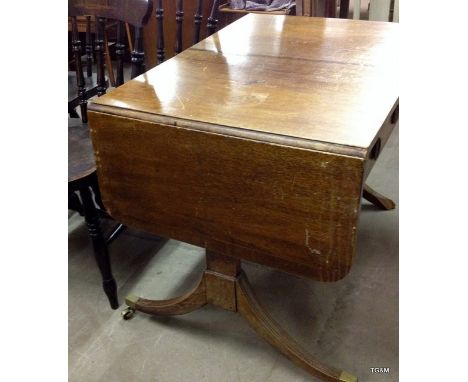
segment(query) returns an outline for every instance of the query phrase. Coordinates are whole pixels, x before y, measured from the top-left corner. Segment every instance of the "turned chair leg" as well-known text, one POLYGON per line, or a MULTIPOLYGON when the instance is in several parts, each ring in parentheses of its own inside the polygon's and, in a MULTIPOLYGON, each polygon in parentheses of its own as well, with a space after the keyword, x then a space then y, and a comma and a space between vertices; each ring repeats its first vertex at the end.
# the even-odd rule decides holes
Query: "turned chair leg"
POLYGON ((88 185, 84 185, 79 189, 83 205, 85 221, 92 241, 94 251, 94 255, 102 276, 103 282, 103 288, 109 300, 112 309, 117 309, 119 306, 117 292, 117 286, 114 278, 112 274, 110 261, 106 243, 101 231, 100 222, 98 212, 94 204, 90 190, 88 185))
POLYGON ((98 206, 102 211, 106 211, 105 207, 102 201, 102 197, 100 191, 98 180, 96 172, 95 172, 91 175, 90 182, 91 188, 94 194, 94 198, 96 203, 98 206))
POLYGON ((87 102, 86 100, 82 102, 80 102, 80 106, 81 118, 83 123, 87 123, 88 122, 87 111, 87 102))
MULTIPOLYGON (((99 213, 101 217, 107 217, 105 218, 111 217, 107 213, 104 205, 102 201, 102 197, 101 195, 96 172, 91 176, 89 183, 94 195, 94 199, 100 210, 99 213)), ((108 245, 112 243, 126 228, 122 223, 118 223, 112 230, 106 240, 106 244, 108 245)))
POLYGON ((68 209, 70 209, 77 212, 82 216, 84 215, 83 207, 80 200, 79 200, 78 196, 75 192, 71 192, 68 196, 68 209))
POLYGON ((70 108, 68 109, 68 113, 70 117, 71 118, 79 118, 79 115, 74 108, 70 108))

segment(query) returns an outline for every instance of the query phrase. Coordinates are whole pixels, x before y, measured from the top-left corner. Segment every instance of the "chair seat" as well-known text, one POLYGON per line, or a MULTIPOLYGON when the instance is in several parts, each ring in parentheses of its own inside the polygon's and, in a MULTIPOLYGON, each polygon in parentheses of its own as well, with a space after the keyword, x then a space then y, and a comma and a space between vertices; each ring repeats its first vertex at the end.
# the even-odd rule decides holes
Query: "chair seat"
POLYGON ((68 130, 68 182, 72 182, 83 178, 93 173, 96 169, 94 152, 93 149, 89 129, 87 124, 82 123, 81 119, 77 118, 68 118, 69 123, 68 130))

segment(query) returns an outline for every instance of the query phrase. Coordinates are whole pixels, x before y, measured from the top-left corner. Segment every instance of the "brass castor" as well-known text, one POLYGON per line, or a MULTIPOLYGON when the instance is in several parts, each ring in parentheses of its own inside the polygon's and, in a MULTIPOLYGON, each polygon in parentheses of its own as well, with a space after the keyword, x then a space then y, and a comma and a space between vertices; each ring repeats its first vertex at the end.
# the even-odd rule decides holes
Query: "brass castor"
POLYGON ((122 317, 124 320, 128 320, 132 318, 134 315, 135 311, 136 310, 131 307, 127 307, 126 309, 121 312, 122 317))

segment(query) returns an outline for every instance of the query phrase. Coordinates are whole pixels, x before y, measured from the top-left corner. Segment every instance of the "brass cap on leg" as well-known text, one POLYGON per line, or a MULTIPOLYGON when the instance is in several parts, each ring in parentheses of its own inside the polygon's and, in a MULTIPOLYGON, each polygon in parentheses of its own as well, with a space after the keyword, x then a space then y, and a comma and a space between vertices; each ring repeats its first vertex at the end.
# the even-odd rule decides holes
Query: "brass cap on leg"
POLYGON ((140 298, 139 297, 132 294, 130 294, 126 297, 125 302, 129 307, 134 308, 136 304, 140 298))
POLYGON ((342 371, 342 373, 340 375, 339 380, 345 382, 358 382, 358 378, 344 371, 342 371))

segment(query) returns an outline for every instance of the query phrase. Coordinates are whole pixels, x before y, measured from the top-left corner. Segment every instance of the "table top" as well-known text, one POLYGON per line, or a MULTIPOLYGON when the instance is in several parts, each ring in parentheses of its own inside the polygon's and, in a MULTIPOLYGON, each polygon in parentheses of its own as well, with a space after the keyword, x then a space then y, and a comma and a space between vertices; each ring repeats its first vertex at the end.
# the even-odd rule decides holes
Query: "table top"
POLYGON ((310 148, 348 154, 352 149, 359 156, 365 156, 378 132, 398 98, 397 59, 398 25, 392 23, 290 16, 249 14, 177 56, 94 101, 94 110, 204 130, 215 131, 222 129, 222 133, 274 142, 281 140, 292 146, 306 146, 310 148))

